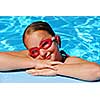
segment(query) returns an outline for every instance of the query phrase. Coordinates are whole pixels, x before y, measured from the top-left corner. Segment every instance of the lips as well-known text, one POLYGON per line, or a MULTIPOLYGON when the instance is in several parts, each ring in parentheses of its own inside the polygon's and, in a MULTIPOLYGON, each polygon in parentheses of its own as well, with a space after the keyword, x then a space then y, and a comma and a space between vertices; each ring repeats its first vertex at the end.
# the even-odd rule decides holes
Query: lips
POLYGON ((51 58, 51 55, 50 55, 46 57, 47 60, 51 58))
POLYGON ((39 58, 40 60, 44 60, 47 59, 47 60, 51 59, 51 54, 53 53, 49 52, 45 55, 43 56, 40 55, 39 58))
POLYGON ((48 54, 47 53, 46 58, 47 60, 51 58, 51 53, 49 51, 48 54))
POLYGON ((51 55, 48 55, 44 57, 39 57, 40 60, 45 60, 45 59, 49 60, 51 57, 51 55))

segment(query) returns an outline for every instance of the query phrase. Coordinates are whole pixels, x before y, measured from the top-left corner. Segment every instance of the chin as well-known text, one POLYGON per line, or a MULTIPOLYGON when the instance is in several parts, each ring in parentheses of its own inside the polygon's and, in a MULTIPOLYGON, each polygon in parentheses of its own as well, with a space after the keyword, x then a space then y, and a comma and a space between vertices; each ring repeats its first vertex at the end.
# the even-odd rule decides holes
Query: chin
POLYGON ((49 59, 53 61, 57 61, 57 60, 54 56, 53 58, 49 59))
POLYGON ((55 61, 55 58, 52 57, 48 60, 55 61))

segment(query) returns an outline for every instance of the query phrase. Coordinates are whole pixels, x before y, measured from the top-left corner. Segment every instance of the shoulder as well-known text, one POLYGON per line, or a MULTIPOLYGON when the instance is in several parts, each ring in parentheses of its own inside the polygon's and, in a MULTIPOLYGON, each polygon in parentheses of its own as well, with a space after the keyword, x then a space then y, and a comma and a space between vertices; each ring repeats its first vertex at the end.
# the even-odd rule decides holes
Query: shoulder
POLYGON ((90 61, 88 61, 83 59, 75 56, 71 56, 67 58, 66 59, 64 63, 70 64, 81 63, 85 63, 90 61))

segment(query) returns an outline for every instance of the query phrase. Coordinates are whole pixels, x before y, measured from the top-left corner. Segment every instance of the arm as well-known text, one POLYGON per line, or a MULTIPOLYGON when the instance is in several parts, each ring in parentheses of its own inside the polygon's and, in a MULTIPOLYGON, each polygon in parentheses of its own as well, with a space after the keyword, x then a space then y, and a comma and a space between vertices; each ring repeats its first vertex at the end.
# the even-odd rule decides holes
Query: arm
POLYGON ((41 68, 45 68, 43 67, 47 68, 50 67, 48 68, 52 68, 52 65, 56 63, 57 64, 62 62, 56 62, 45 60, 40 60, 34 59, 29 56, 28 55, 28 54, 23 52, 23 51, 20 52, 0 52, 0 71, 12 70, 19 69, 32 68, 36 68, 40 69, 41 68))
POLYGON ((83 63, 71 64, 57 65, 55 67, 57 70, 56 74, 61 75, 69 76, 72 77, 80 79, 85 80, 91 81, 100 79, 100 65, 96 64, 97 63, 88 62, 87 63, 83 63))
POLYGON ((44 69, 40 70, 36 69, 27 70, 27 74, 28 73, 32 75, 48 75, 46 76, 51 75, 62 75, 71 77, 80 79, 90 81, 92 81, 100 79, 100 65, 96 64, 97 63, 87 62, 83 62, 85 63, 81 63, 69 64, 59 64, 54 66, 54 69, 44 69))
POLYGON ((32 59, 26 56, 19 56, 16 52, 16 55, 13 51, 12 53, 6 52, 5 53, 1 52, 0 55, 0 71, 10 70, 19 69, 30 68, 34 66, 33 61, 32 59))

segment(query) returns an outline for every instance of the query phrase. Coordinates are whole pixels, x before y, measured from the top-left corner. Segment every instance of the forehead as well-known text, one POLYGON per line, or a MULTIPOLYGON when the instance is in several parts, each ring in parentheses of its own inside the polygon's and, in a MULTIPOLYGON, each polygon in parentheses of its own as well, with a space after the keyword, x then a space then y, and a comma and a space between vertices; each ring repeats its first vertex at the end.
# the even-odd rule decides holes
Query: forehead
POLYGON ((32 33, 32 34, 28 36, 28 40, 29 44, 28 42, 29 46, 30 47, 34 47, 39 45, 40 41, 45 39, 53 37, 46 31, 42 30, 39 30, 32 33))
POLYGON ((38 30, 38 31, 33 32, 32 36, 33 34, 33 37, 40 38, 47 38, 52 36, 46 31, 42 30, 38 30))

